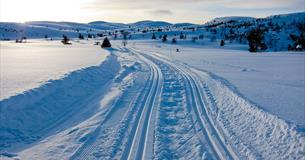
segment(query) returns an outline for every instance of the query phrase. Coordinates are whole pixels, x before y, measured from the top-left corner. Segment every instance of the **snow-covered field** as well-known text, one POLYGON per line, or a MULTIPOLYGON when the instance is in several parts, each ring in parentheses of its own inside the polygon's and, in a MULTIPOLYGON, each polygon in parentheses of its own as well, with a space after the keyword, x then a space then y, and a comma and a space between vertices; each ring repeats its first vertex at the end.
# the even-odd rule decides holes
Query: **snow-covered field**
POLYGON ((69 46, 65 46, 59 41, 32 40, 28 40, 28 43, 24 43, 20 44, 7 41, 0 41, 0 74, 1 78, 0 85, 0 100, 19 94, 30 89, 36 88, 50 80, 60 79, 70 72, 91 66, 100 64, 106 57, 108 53, 104 51, 98 46, 93 46, 93 42, 88 44, 88 41, 84 44, 76 42, 69 46))
POLYGON ((158 53, 170 57, 172 60, 182 62, 199 70, 205 71, 215 78, 227 84, 234 91, 244 98, 256 104, 261 108, 290 122, 305 127, 305 52, 276 52, 254 53, 250 53, 246 51, 248 46, 246 45, 228 44, 222 48, 217 43, 205 45, 195 44, 190 43, 186 44, 182 41, 177 45, 168 44, 168 45, 157 43, 153 41, 140 41, 135 43, 135 47, 150 53, 158 53), (181 52, 176 52, 177 47, 181 52))
MULTIPOLYGON (((28 61, 33 61, 27 75, 33 84, 40 85, 36 88, 1 101, 0 132, 0 159, 16 158, 25 159, 151 159, 305 159, 304 114, 304 52, 258 53, 253 54, 246 51, 246 46, 233 44, 228 44, 221 49, 216 43, 195 44, 181 41, 176 45, 157 41, 143 40, 129 41, 127 47, 122 47, 121 41, 112 41, 113 48, 105 50, 93 45, 91 41, 85 41, 81 44, 74 42, 72 46, 64 46, 55 42, 37 40, 22 47, 32 51, 27 53, 39 58, 35 61, 26 57, 28 61), (34 74, 34 64, 44 67, 41 72, 48 70, 38 82, 38 74, 34 74), (49 61, 55 61, 62 66, 57 66, 49 61), (58 79, 43 83, 52 78, 58 79), (36 55, 44 53, 42 58, 36 55)), ((3 46, 7 53, 22 53, 22 49, 6 41, 3 46)), ((4 66, 13 66, 18 69, 18 65, 14 64, 15 60, 11 58, 4 66)), ((25 77, 17 72, 13 75, 19 79, 25 77)))

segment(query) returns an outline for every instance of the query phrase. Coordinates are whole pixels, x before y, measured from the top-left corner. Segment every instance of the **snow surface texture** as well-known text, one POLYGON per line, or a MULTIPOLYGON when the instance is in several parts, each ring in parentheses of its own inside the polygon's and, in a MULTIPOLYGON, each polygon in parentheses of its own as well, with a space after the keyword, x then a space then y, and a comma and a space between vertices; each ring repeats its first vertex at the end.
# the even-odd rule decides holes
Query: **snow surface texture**
POLYGON ((220 47, 216 45, 204 43, 206 45, 190 44, 184 41, 178 41, 178 45, 160 45, 160 43, 140 41, 142 42, 137 42, 135 46, 140 49, 151 53, 156 52, 169 57, 173 60, 183 62, 198 69, 209 73, 215 77, 215 78, 223 81, 234 90, 240 93, 241 96, 259 106, 263 109, 303 128, 305 127, 305 94, 305 74, 305 57, 304 52, 286 52, 274 53, 270 52, 254 54, 245 51, 246 45, 229 45, 226 47, 220 47), (177 47, 181 52, 176 52, 177 47))
POLYGON ((102 51, 99 46, 94 46, 90 44, 81 44, 81 42, 72 42, 74 45, 64 46, 60 41, 54 41, 28 40, 28 43, 19 44, 12 42, 0 42, 0 73, 1 77, 0 86, 0 100, 19 94, 27 90, 38 87, 51 79, 58 79, 63 77, 66 73, 90 66, 99 64, 107 57, 107 53, 102 51))
POLYGON ((39 87, 1 101, 1 122, 0 126, 1 130, 0 134, 1 144, 0 143, 1 150, 4 148, 9 148, 12 146, 21 146, 24 144, 32 142, 38 139, 46 132, 50 132, 53 126, 55 126, 66 120, 69 116, 77 111, 81 107, 87 103, 78 103, 80 99, 89 98, 97 88, 103 87, 109 80, 114 77, 118 68, 118 63, 115 63, 115 57, 109 57, 105 62, 98 66, 94 66, 76 71, 70 73, 61 79, 55 80, 51 80, 39 87), (110 67, 112 70, 108 71, 110 67))
MULTIPOLYGON (((204 25, 180 24, 171 24, 164 22, 143 21, 130 24, 109 23, 100 21, 85 24, 66 22, 29 22, 24 24, 8 23, 0 23, 0 32, 3 39, 25 36, 32 38, 41 38, 45 35, 59 38, 63 34, 76 38, 79 33, 86 35, 101 33, 110 37, 114 49, 100 50, 99 46, 91 45, 101 39, 74 41, 72 46, 60 46, 56 51, 65 55, 55 56, 55 60, 71 56, 66 49, 77 50, 77 59, 82 58, 82 62, 75 62, 76 66, 70 67, 63 65, 57 69, 66 71, 62 74, 52 71, 56 76, 48 75, 40 82, 35 79, 31 82, 37 85, 36 87, 23 88, 25 92, 0 100, 0 159, 135 159, 305 159, 305 113, 305 90, 305 56, 304 52, 288 52, 274 53, 270 51, 287 50, 284 46, 293 43, 289 38, 289 33, 300 34, 296 24, 305 22, 305 13, 292 14, 273 16, 262 19, 256 19, 249 17, 229 17, 219 18, 204 25), (247 46, 244 41, 244 35, 257 25, 267 25, 266 39, 270 48, 268 52, 252 54, 246 51, 247 46), (219 40, 229 35, 241 36, 239 40, 227 38, 225 47, 219 47, 219 40), (125 31, 129 32, 127 47, 122 47, 122 38, 125 31), (168 35, 168 41, 162 44, 159 36, 168 35), (87 53, 98 49, 102 56, 87 53), (154 32, 158 40, 149 40, 154 32), (170 43, 172 38, 176 38, 177 44, 170 43), (180 39, 180 32, 188 37, 180 39), (82 54, 86 54, 88 59, 84 60, 82 54), (274 36, 280 42, 275 44, 274 36), (283 27, 278 28, 276 23, 283 27), (47 80, 56 77, 55 80, 47 80)), ((30 55, 42 48, 29 43, 19 45, 29 45, 30 55)), ((19 44, 5 43, 4 49, 14 51, 19 44)), ((54 48, 56 42, 44 40, 44 47, 54 48)), ((5 64, 9 70, 14 59, 5 64)), ((21 89, 25 85, 18 85, 21 89)), ((49 57, 50 53, 44 54, 49 57)))
MULTIPOLYGON (((127 47, 121 48, 121 41, 113 42, 114 49, 109 49, 110 54, 102 64, 81 69, 73 72, 58 80, 51 81, 40 87, 10 98, 1 101, 1 113, 0 156, 4 159, 16 158, 25 159, 305 159, 305 134, 293 125, 261 109, 262 106, 252 102, 249 97, 224 78, 220 78, 216 73, 222 73, 211 70, 207 64, 204 69, 193 59, 188 59, 182 55, 194 53, 190 57, 209 60, 210 55, 205 55, 203 51, 214 51, 197 45, 191 46, 184 46, 179 53, 175 53, 173 48, 178 46, 146 41, 131 41, 127 47), (195 56, 201 54, 206 56, 195 56)), ((215 49, 223 54, 232 54, 235 58, 250 55, 250 53, 239 53, 229 49, 215 49)), ((302 54, 290 54, 289 57, 298 56, 305 56, 302 54)), ((234 73, 230 69, 221 69, 234 73)), ((255 56, 264 56, 263 53, 255 56)), ((256 62, 247 61, 247 64, 256 62)))

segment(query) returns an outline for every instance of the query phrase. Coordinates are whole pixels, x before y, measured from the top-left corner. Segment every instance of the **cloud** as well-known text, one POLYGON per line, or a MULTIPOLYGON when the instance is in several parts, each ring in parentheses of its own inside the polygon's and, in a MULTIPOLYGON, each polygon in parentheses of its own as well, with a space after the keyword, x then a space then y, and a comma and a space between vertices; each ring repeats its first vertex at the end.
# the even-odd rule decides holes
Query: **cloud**
POLYGON ((304 11, 304 0, 257 0, 253 1, 245 0, 87 0, 82 7, 99 18, 106 18, 121 21, 133 21, 145 19, 164 20, 174 22, 194 22, 199 23, 221 16, 245 16, 262 17, 277 14, 304 11))
POLYGON ((227 1, 223 3, 222 4, 226 7, 234 8, 247 9, 263 8, 268 9, 276 9, 276 8, 280 9, 285 8, 296 8, 303 7, 304 9, 304 5, 305 1, 303 0, 257 0, 253 1, 239 0, 232 0, 231 2, 227 1))
MULTIPOLYGON (((171 6, 173 7, 181 5, 188 4, 194 5, 194 3, 206 2, 207 1, 213 1, 211 0, 95 0, 88 2, 84 7, 88 9, 97 9, 95 10, 104 9, 118 10, 127 9, 133 9, 131 10, 138 9, 145 9, 158 8, 166 6, 167 7, 171 6)), ((215 0, 217 1, 219 0, 215 0)))
POLYGON ((174 15, 173 14, 173 12, 169 10, 165 10, 161 9, 159 10, 152 10, 147 12, 151 14, 153 15, 162 16, 174 15))
POLYGON ((211 8, 220 8, 222 7, 236 9, 254 9, 258 8, 273 9, 304 9, 304 0, 257 0, 253 1, 245 0, 89 0, 84 6, 84 8, 97 11, 100 10, 171 10, 173 11, 178 10, 182 10, 191 11, 195 9, 199 9, 203 10, 211 8))

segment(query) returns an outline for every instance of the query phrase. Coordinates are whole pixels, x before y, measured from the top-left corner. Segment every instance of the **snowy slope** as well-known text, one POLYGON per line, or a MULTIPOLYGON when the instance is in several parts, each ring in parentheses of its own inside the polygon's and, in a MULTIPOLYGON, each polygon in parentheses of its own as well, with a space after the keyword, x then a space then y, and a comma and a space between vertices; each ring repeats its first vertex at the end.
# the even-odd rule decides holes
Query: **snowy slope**
POLYGON ((229 23, 236 22, 252 22, 256 20, 256 18, 252 17, 242 17, 236 16, 233 16, 229 17, 224 17, 216 18, 204 24, 206 25, 210 25, 224 23, 231 22, 229 23))
POLYGON ((278 23, 284 23, 282 22, 289 23, 290 23, 294 21, 296 22, 300 21, 304 21, 305 15, 304 15, 305 13, 303 12, 298 12, 300 13, 296 13, 286 14, 276 15, 270 16, 265 18, 265 20, 271 20, 278 23))
POLYGON ((129 25, 136 28, 140 28, 153 27, 164 27, 173 25, 167 22, 161 21, 151 21, 147 20, 145 21, 141 21, 133 23, 130 23, 129 25))
POLYGON ((80 99, 84 100, 90 98, 90 95, 94 94, 95 89, 102 87, 115 76, 120 66, 116 61, 115 57, 111 56, 104 62, 97 66, 87 67, 70 73, 60 79, 55 80, 51 80, 37 88, 31 89, 23 93, 1 101, 1 121, 6 123, 0 123, 1 132, 0 133, 1 144, 0 150, 2 151, 12 147, 15 149, 32 142, 34 142, 42 136, 44 136, 52 131, 55 127, 59 127, 60 123, 65 121, 69 116, 66 115, 76 114, 74 113, 87 103, 79 104, 80 99))
POLYGON ((112 23, 101 21, 97 21, 88 23, 92 28, 103 30, 107 30, 122 29, 128 28, 128 25, 121 23, 112 23))
POLYGON ((89 44, 84 44, 77 42, 72 42, 72 46, 64 46, 61 42, 57 41, 28 40, 28 43, 21 44, 17 44, 13 42, 0 42, 1 47, 0 49, 1 53, 0 58, 0 72, 1 76, 0 87, 0 100, 19 94, 27 90, 38 87, 51 79, 59 79, 69 72, 90 66, 100 64, 106 57, 108 53, 101 51, 100 46, 92 46, 93 42, 89 42, 89 44), (22 76, 22 78, 18 77, 22 76))

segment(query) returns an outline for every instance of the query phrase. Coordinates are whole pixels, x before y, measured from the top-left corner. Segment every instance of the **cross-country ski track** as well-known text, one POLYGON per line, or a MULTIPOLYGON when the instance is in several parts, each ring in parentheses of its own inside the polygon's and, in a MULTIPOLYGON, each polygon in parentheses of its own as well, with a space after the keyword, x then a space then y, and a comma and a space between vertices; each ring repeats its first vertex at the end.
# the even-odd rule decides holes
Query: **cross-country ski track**
MULTIPOLYGON (((115 75, 113 75, 101 86, 100 78, 106 73, 110 75, 111 69, 101 72, 100 77, 93 74, 89 76, 97 82, 88 91, 92 96, 85 98, 80 98, 71 104, 71 112, 59 115, 57 121, 51 122, 37 132, 38 141, 22 149, 11 150, 22 159, 54 159, 58 158, 74 160, 109 159, 135 160, 146 159, 218 159, 227 160, 251 158, 256 159, 263 159, 268 158, 275 159, 289 155, 293 155, 296 159, 305 157, 301 150, 294 150, 304 147, 305 140, 304 135, 295 132, 295 129, 276 117, 261 110, 246 100, 225 84, 208 72, 198 70, 184 63, 172 59, 158 52, 151 50, 145 50, 135 47, 116 47, 110 50, 107 65, 114 63, 117 69, 115 75), (259 127, 260 133, 252 132, 259 127), (269 144, 277 146, 273 149, 269 144), (261 117, 268 120, 260 121, 261 117), (282 152, 289 149, 289 153, 282 152), (50 128, 52 132, 47 133, 50 128)), ((53 100, 46 98, 37 100, 37 104, 53 100)), ((74 90, 72 86, 62 93, 74 90)), ((8 142, 8 144, 13 146, 19 142, 8 142)), ((83 79, 82 84, 87 85, 87 81, 83 79)), ((69 94, 62 94, 62 99, 69 94)), ((91 68, 94 72, 99 68, 91 68)), ((63 105, 69 102, 62 101, 63 105)), ((46 105, 46 109, 51 108, 46 105)))

